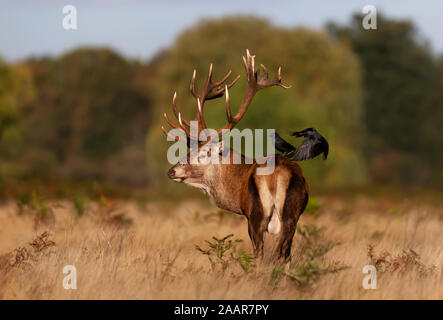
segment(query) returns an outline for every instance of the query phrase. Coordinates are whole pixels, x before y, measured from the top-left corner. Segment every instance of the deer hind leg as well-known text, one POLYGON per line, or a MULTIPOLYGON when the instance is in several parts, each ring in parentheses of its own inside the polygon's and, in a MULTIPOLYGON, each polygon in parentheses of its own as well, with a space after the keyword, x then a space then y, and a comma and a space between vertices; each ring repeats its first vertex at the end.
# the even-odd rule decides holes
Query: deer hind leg
POLYGON ((284 203, 281 205, 282 221, 282 228, 279 241, 276 252, 277 258, 286 262, 290 262, 291 256, 291 250, 293 238, 295 233, 298 220, 306 205, 308 197, 306 193, 301 189, 300 180, 296 176, 292 176, 288 184, 284 200, 279 204, 284 203))
POLYGON ((250 213, 248 221, 248 230, 250 238, 251 239, 254 251, 254 255, 258 258, 263 258, 264 236, 264 232, 266 231, 267 221, 263 208, 262 204, 260 202, 256 202, 252 204, 250 213))
POLYGON ((253 222, 249 221, 248 227, 248 231, 253 247, 255 257, 259 259, 263 257, 264 237, 264 229, 261 228, 253 222))
POLYGON ((279 260, 283 260, 285 262, 290 262, 291 256, 291 250, 293 238, 295 233, 296 227, 294 222, 285 221, 283 225, 282 231, 277 248, 277 256, 279 260))
POLYGON ((254 255, 258 258, 263 257, 264 237, 264 233, 266 230, 268 220, 267 215, 267 205, 262 203, 260 197, 259 190, 255 180, 252 176, 249 181, 248 188, 247 214, 248 222, 248 230, 254 251, 254 255))

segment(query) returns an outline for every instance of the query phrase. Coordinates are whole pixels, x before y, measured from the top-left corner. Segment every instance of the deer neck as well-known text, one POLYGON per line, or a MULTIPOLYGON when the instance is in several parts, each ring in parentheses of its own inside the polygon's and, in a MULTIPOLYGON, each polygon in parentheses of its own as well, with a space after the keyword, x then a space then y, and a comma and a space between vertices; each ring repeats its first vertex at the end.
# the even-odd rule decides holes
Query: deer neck
POLYGON ((220 164, 209 167, 205 175, 206 177, 206 191, 214 202, 219 208, 241 214, 240 198, 245 182, 249 180, 247 178, 249 175, 251 164, 220 164))

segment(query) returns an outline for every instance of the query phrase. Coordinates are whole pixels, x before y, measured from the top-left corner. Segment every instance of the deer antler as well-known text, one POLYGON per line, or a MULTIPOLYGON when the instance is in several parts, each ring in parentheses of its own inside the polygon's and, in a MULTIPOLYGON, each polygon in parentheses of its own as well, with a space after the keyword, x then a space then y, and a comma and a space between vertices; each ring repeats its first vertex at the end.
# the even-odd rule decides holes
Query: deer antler
MULTIPOLYGON (((215 99, 222 96, 225 90, 223 85, 232 73, 231 69, 221 80, 216 82, 212 82, 213 69, 212 63, 209 68, 209 71, 207 79, 200 93, 196 92, 195 88, 196 70, 194 70, 193 75, 191 80, 190 89, 191 93, 197 101, 197 112, 196 119, 199 123, 200 129, 202 130, 207 128, 204 120, 203 113, 203 109, 205 101, 208 100, 215 99)), ((238 80, 241 76, 237 76, 232 82, 226 85, 229 88, 233 86, 238 80)))
POLYGON ((262 63, 259 68, 263 71, 263 75, 259 75, 259 71, 255 71, 255 56, 251 55, 248 49, 246 49, 246 59, 243 55, 243 61, 247 76, 247 82, 246 91, 238 111, 235 116, 231 116, 230 102, 228 89, 230 88, 225 86, 226 98, 226 112, 228 123, 222 128, 218 130, 218 134, 221 135, 223 130, 232 129, 243 117, 256 93, 261 89, 273 86, 279 86, 286 89, 291 87, 284 85, 281 81, 281 67, 279 67, 277 74, 274 79, 270 80, 266 67, 262 63))
MULTIPOLYGON (((285 88, 291 88, 281 83, 281 66, 278 70, 277 74, 274 79, 270 80, 268 75, 268 71, 264 65, 259 65, 264 75, 260 75, 258 70, 255 72, 255 56, 251 56, 247 48, 246 55, 243 59, 247 77, 247 84, 245 94, 237 113, 232 118, 231 113, 229 95, 228 89, 236 83, 240 76, 237 76, 230 84, 224 84, 230 76, 233 71, 229 71, 221 80, 212 83, 213 67, 212 63, 210 66, 208 76, 202 89, 198 94, 195 88, 196 70, 194 70, 190 85, 190 91, 196 100, 197 104, 196 120, 199 125, 199 131, 207 128, 203 115, 203 109, 205 101, 218 98, 222 96, 226 92, 226 113, 228 122, 225 126, 217 131, 220 137, 222 135, 222 131, 228 129, 232 129, 242 118, 246 112, 255 94, 261 89, 273 86, 279 86, 285 88)), ((184 130, 187 136, 190 137, 190 133, 188 129, 190 126, 190 121, 183 118, 177 109, 176 102, 176 93, 174 93, 172 104, 173 113, 178 120, 179 125, 174 124, 164 113, 165 119, 171 127, 184 130)), ((163 132, 168 136, 168 132, 162 127, 163 132)), ((174 140, 179 140, 178 137, 174 140)))

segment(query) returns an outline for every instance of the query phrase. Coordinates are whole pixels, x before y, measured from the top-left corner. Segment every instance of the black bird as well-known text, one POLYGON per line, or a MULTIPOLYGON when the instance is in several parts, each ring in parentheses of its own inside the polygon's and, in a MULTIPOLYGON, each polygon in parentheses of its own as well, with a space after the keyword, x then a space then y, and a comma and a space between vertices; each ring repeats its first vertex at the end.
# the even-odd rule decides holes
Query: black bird
POLYGON ((306 137, 307 139, 297 148, 296 148, 284 140, 275 132, 274 140, 275 148, 286 156, 296 161, 299 161, 311 159, 323 153, 324 160, 326 160, 328 155, 329 145, 326 139, 322 136, 313 128, 307 128, 307 129, 291 133, 292 136, 301 137, 306 137))

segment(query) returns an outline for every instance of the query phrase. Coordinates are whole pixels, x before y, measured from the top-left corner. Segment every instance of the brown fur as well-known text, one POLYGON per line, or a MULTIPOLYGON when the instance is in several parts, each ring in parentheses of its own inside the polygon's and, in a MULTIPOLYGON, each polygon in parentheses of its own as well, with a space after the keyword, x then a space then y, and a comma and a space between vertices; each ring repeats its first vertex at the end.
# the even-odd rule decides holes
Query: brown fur
POLYGON ((297 223, 306 206, 308 199, 308 186, 303 176, 301 168, 296 162, 276 154, 274 172, 269 175, 256 175, 256 169, 261 166, 255 162, 251 164, 245 164, 242 156, 242 164, 177 164, 169 170, 174 172, 174 178, 189 185, 201 188, 207 192, 218 207, 243 215, 247 218, 249 235, 253 246, 255 255, 259 257, 263 255, 263 242, 264 232, 268 230, 272 215, 278 215, 273 219, 278 219, 279 231, 279 242, 276 253, 278 257, 286 260, 290 260, 291 245, 297 223))
POLYGON ((263 177, 268 184, 271 193, 275 195, 277 188, 277 177, 286 171, 289 176, 289 182, 285 189, 286 193, 283 209, 281 213, 282 224, 282 228, 279 235, 280 237, 276 253, 278 258, 282 258, 286 260, 290 259, 292 241, 295 231, 296 225, 300 216, 306 207, 308 199, 308 186, 303 176, 300 166, 296 163, 286 158, 276 155, 276 166, 273 174, 267 176, 256 176, 255 171, 257 164, 254 164, 249 170, 249 177, 243 187, 241 195, 241 205, 242 213, 248 218, 248 229, 254 250, 256 256, 262 256, 263 252, 263 239, 266 229, 268 221, 264 220, 263 206, 260 200, 259 189, 257 186, 257 180, 263 177))

